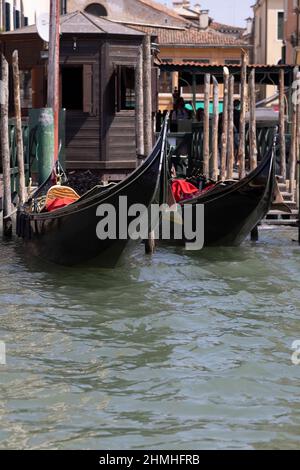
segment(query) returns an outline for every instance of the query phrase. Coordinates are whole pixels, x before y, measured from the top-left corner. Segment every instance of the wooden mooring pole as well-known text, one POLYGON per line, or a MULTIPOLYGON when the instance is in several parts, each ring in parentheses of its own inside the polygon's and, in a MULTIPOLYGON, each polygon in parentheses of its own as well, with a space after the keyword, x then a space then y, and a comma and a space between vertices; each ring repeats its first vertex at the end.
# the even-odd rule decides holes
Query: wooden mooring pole
POLYGON ((1 116, 1 149, 2 159, 3 181, 3 235, 6 237, 12 237, 12 223, 11 214, 12 210, 11 195, 11 183, 9 137, 9 126, 8 122, 9 102, 9 68, 7 60, 1 52, 1 78, 0 87, 1 85, 0 94, 1 116))
POLYGON ((12 55, 12 68, 13 72, 14 94, 15 113, 16 127, 16 135, 17 157, 18 164, 19 186, 19 204, 24 204, 26 197, 25 171, 24 156, 23 136, 22 131, 21 103, 20 94, 20 85, 19 62, 18 52, 19 51, 15 50, 12 55))
POLYGON ((256 100, 255 77, 255 69, 253 69, 250 74, 249 85, 249 99, 250 115, 249 130, 250 152, 250 171, 254 170, 257 166, 257 146, 256 123, 256 100))
POLYGON ((143 78, 144 100, 144 139, 145 155, 148 156, 152 149, 152 138, 153 134, 152 119, 152 82, 151 75, 152 71, 151 56, 151 39, 149 35, 144 38, 143 49, 143 78))
MULTIPOLYGON (((152 69, 151 46, 151 39, 149 35, 144 38, 143 47, 143 77, 144 103, 144 150, 145 156, 149 155, 152 149, 152 138, 153 134, 152 119, 152 69)), ((155 237, 154 230, 148 233, 148 237, 145 241, 145 252, 148 254, 152 254, 155 250, 155 237)))
POLYGON ((241 179, 245 177, 245 141, 246 119, 246 108, 247 86, 247 61, 248 57, 246 52, 243 50, 242 56, 241 79, 241 105, 240 118, 239 141, 238 161, 239 167, 239 178, 241 179))
POLYGON ((144 114, 144 108, 143 85, 143 49, 141 46, 138 53, 137 64, 136 63, 135 85, 135 92, 136 100, 135 115, 136 139, 136 145, 137 161, 138 165, 140 164, 145 155, 144 142, 144 124, 143 120, 144 114))
POLYGON ((210 141, 210 114, 209 110, 210 106, 210 88, 211 78, 210 74, 205 74, 204 97, 204 117, 203 130, 204 134, 203 141, 203 173, 208 179, 209 175, 210 149, 209 147, 210 141))
POLYGON ((279 77, 279 133, 280 155, 280 174, 285 182, 287 178, 286 167, 286 147, 285 124, 285 79, 284 70, 280 68, 279 77))
POLYGON ((229 92, 228 115, 228 159, 227 176, 228 180, 233 178, 233 169, 235 156, 234 137, 234 84, 235 80, 233 74, 229 79, 229 92))
POLYGON ((53 108, 54 124, 54 162, 58 161, 59 155, 59 79, 59 68, 60 46, 60 0, 50 0, 50 35, 49 50, 48 73, 48 86, 47 95, 48 107, 53 108))
MULTIPOLYGON (((295 194, 295 188, 296 172, 297 150, 297 137, 298 133, 297 128, 297 100, 292 103, 291 110, 292 108, 291 123, 291 137, 290 160, 289 183, 289 189, 292 194, 294 200, 295 194)), ((297 80, 299 68, 295 66, 293 76, 294 82, 298 81, 297 80)))
POLYGON ((298 240, 300 245, 300 104, 299 100, 300 82, 300 73, 298 70, 297 79, 297 98, 298 96, 297 103, 297 139, 296 154, 297 164, 296 168, 297 178, 297 191, 296 198, 298 210, 298 240))
POLYGON ((226 179, 227 171, 227 166, 228 144, 228 115, 229 93, 229 69, 225 66, 223 76, 224 76, 223 109, 222 132, 222 140, 221 163, 221 169, 220 171, 221 179, 224 180, 226 179))
POLYGON ((213 114, 212 147, 212 171, 211 176, 214 181, 217 181, 218 177, 218 163, 219 149, 218 145, 219 141, 218 136, 219 138, 219 86, 218 82, 213 75, 213 114))

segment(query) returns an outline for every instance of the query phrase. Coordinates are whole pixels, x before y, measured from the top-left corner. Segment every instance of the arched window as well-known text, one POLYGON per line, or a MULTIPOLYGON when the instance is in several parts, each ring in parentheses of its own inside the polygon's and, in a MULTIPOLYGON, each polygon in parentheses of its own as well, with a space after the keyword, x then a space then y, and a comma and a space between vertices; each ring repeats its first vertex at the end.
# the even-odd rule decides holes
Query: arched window
POLYGON ((95 16, 108 16, 106 8, 100 4, 96 3, 94 3, 89 5, 85 8, 85 10, 86 12, 95 16))

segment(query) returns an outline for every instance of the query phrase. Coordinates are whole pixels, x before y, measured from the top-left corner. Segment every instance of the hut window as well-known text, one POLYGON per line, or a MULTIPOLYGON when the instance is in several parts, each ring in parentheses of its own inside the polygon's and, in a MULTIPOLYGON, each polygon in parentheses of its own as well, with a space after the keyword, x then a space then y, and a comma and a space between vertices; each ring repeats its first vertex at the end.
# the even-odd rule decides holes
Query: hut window
POLYGON ((68 110, 72 110, 83 111, 83 66, 77 66, 75 67, 62 67, 62 107, 68 110))
POLYGON ((117 111, 126 110, 131 110, 135 109, 135 71, 134 67, 122 66, 121 65, 117 67, 117 82, 116 87, 117 85, 117 111))
POLYGON ((93 68, 92 64, 86 64, 82 66, 66 66, 62 67, 61 78, 62 76, 62 107, 68 110, 83 111, 81 112, 92 114, 93 110, 93 68))
POLYGON ((85 8, 85 10, 86 12, 95 16, 108 16, 106 8, 100 4, 96 3, 94 3, 89 5, 85 8))

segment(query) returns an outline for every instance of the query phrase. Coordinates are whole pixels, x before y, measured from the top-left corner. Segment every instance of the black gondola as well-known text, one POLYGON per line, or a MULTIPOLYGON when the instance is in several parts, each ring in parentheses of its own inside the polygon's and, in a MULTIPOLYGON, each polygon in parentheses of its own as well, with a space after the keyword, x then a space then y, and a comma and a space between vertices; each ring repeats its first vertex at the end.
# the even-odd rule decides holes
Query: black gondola
MULTIPOLYGON (((101 218, 96 215, 97 208, 102 204, 110 204, 115 208, 117 224, 119 220, 119 197, 126 196, 128 208, 134 204, 140 204, 147 207, 158 198, 163 185, 163 180, 167 165, 166 158, 166 135, 168 123, 168 119, 166 119, 161 133, 151 154, 142 165, 124 180, 117 184, 109 187, 97 186, 70 205, 52 212, 38 212, 35 208, 37 204, 47 193, 51 185, 51 176, 45 184, 41 186, 18 212, 17 219, 17 235, 21 237, 26 241, 26 245, 33 254, 49 261, 59 264, 69 266, 89 261, 96 257, 99 264, 114 265, 128 242, 128 235, 126 239, 119 238, 102 240, 97 237, 96 228, 101 218)), ((135 217, 127 217, 128 225, 135 217)), ((164 202, 160 198, 159 202, 164 202)))
MULTIPOLYGON (((274 145, 256 169, 243 179, 237 182, 220 183, 210 190, 200 196, 180 201, 180 205, 193 204, 193 219, 195 219, 195 206, 198 204, 204 204, 204 246, 236 246, 240 245, 265 216, 270 208, 274 197, 275 179, 275 170, 274 145)), ((176 239, 171 241, 181 245, 185 240, 176 241, 176 239)), ((184 220, 184 209, 183 212, 183 222, 184 220)))

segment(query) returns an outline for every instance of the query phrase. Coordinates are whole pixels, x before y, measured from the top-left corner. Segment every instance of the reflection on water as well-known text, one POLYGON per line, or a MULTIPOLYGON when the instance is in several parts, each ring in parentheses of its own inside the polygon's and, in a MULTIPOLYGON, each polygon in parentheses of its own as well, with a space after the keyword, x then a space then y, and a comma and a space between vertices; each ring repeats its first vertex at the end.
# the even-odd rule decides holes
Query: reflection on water
POLYGON ((184 449, 221 448, 299 448, 299 391, 300 367, 291 363, 291 346, 294 340, 300 339, 300 270, 299 266, 300 248, 291 241, 296 232, 284 230, 275 233, 268 230, 262 232, 258 246, 247 243, 239 249, 207 249, 200 253, 192 253, 173 248, 161 247, 152 259, 144 256, 142 246, 135 246, 116 270, 60 268, 23 256, 22 248, 10 243, 0 244, 0 340, 6 341, 7 366, 0 366, 0 448, 91 448, 136 448, 184 449))

